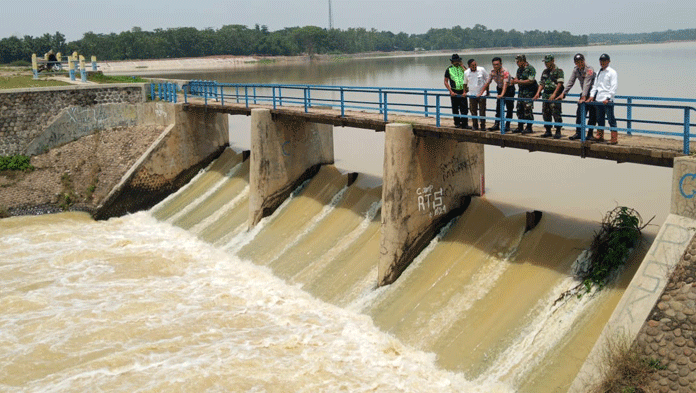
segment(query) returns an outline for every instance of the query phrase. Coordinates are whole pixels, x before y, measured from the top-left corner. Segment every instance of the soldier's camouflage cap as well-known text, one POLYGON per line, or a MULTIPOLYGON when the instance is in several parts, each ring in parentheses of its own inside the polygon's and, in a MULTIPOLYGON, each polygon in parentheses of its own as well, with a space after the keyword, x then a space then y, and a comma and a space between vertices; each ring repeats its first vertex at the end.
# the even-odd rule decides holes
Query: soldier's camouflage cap
POLYGON ((523 54, 518 54, 515 58, 516 60, 521 61, 526 61, 526 56, 523 54))
POLYGON ((553 61, 554 60, 554 56, 550 54, 549 54, 543 57, 545 58, 542 60, 546 63, 547 62, 553 61))

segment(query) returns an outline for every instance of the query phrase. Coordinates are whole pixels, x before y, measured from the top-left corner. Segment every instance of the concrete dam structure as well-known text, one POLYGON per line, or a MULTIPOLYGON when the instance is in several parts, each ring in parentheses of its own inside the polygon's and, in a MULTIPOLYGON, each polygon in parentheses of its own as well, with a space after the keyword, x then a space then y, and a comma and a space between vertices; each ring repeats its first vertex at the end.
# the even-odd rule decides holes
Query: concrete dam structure
POLYGON ((270 268, 275 275, 325 301, 370 316, 377 326, 417 349, 435 353, 440 367, 463 373, 467 380, 484 385, 502 383, 520 392, 581 392, 599 378, 598 360, 606 340, 620 333, 635 338, 666 283, 667 276, 655 277, 654 268, 670 271, 692 239, 696 228, 688 192, 689 173, 696 172, 691 158, 676 159, 680 169, 675 171, 675 199, 672 212, 650 249, 637 250, 610 286, 591 296, 563 298, 562 294, 577 285, 576 274, 588 257, 586 252, 597 224, 580 224, 552 215, 528 214, 505 215, 505 209, 480 198, 484 183, 483 150, 480 145, 415 135, 408 124, 387 124, 383 186, 364 187, 359 174, 342 173, 333 167, 331 127, 273 116, 267 108, 252 110, 252 146, 249 158, 229 150, 183 189, 151 210, 154 217, 188 230, 200 238, 239 257, 270 268))
MULTIPOLYGON (((385 156, 382 186, 367 183, 362 174, 342 172, 333 166, 333 126, 266 109, 251 109, 251 151, 238 152, 226 147, 227 115, 163 103, 142 105, 159 121, 167 119, 167 130, 128 172, 106 200, 105 217, 145 209, 149 211, 89 224, 82 217, 68 219, 66 232, 101 232, 109 246, 107 254, 130 248, 147 248, 124 236, 137 221, 145 224, 135 229, 139 236, 163 244, 157 251, 148 251, 144 267, 130 264, 131 256, 114 256, 115 264, 70 272, 71 277, 95 272, 97 280, 114 275, 115 286, 86 293, 88 297, 104 298, 126 310, 86 307, 85 314, 129 323, 106 335, 117 341, 75 357, 76 369, 86 359, 101 359, 101 353, 119 352, 121 337, 147 330, 142 323, 162 319, 157 331, 176 335, 163 338, 162 348, 173 353, 177 337, 212 337, 210 344, 186 343, 182 352, 223 341, 217 336, 231 325, 240 325, 244 331, 261 324, 261 332, 236 346, 272 352, 266 363, 289 352, 303 352, 290 362, 313 364, 307 375, 333 373, 321 367, 332 359, 330 351, 316 364, 304 355, 318 337, 302 335, 315 328, 314 318, 299 307, 273 324, 298 327, 285 342, 263 328, 267 316, 249 314, 247 309, 224 314, 238 300, 229 290, 208 294, 209 287, 224 286, 215 280, 248 268, 244 264, 247 260, 325 303, 341 307, 341 312, 363 322, 359 328, 341 327, 336 342, 350 348, 355 329, 367 331, 373 325, 414 349, 435 355, 437 367, 463 375, 465 388, 504 393, 583 392, 600 377, 601 354, 608 341, 620 334, 634 340, 661 296, 675 266, 696 234, 696 160, 690 157, 675 158, 671 213, 649 248, 637 249, 608 287, 591 295, 564 297, 565 293, 578 284, 576 276, 588 259, 586 252, 598 224, 535 211, 510 214, 510 209, 483 198, 485 175, 483 145, 415 131, 410 123, 390 123, 385 126, 385 156), (185 240, 184 231, 211 245, 210 250, 185 240), (211 263, 232 256, 240 265, 211 263), (195 314, 199 304, 210 305, 212 312, 195 314), (207 261, 202 272, 194 270, 199 257, 207 261), (154 235, 163 227, 170 244, 154 235), (164 199, 164 195, 193 177, 191 181, 164 199), (151 282, 163 287, 147 293, 151 282), (136 300, 119 298, 133 292, 136 300), (197 326, 195 332, 176 324, 197 326), (178 260, 176 254, 187 254, 186 261, 178 260)), ((83 379, 86 386, 94 386, 86 375, 127 375, 119 382, 127 387, 128 376, 143 371, 118 365, 130 357, 130 348, 118 362, 106 356, 105 374, 87 370, 78 378, 62 378, 66 384, 83 379)), ((50 256, 45 281, 28 286, 31 293, 72 281, 59 276, 50 256)), ((38 297, 22 303, 11 297, 6 303, 9 317, 26 302, 29 312, 46 304, 72 315, 75 309, 58 307, 38 297)), ((248 389, 273 382, 273 376, 262 374, 264 361, 255 361, 248 373, 260 372, 258 379, 238 384, 248 389)), ((11 369, 0 377, 9 386, 25 386, 21 369, 11 369)), ((13 351, 56 360, 57 347, 13 351)), ((293 301, 272 291, 272 295, 255 302, 278 306, 293 301)), ((398 358, 411 350, 397 344, 380 350, 398 358)), ((89 316, 72 319, 76 330, 89 330, 89 316)), ((355 365, 386 354, 364 352, 355 365)), ((147 348, 138 361, 150 358, 165 364, 147 348)), ((25 231, 40 231, 41 223, 30 222, 25 231)), ((48 243, 39 243, 48 250, 67 248, 48 243)), ((78 258, 70 254, 55 258, 63 262, 78 258)), ((261 274, 254 271, 243 281, 252 281, 261 274)), ((37 375, 35 380, 51 382, 49 376, 37 375)), ((22 259, 24 250, 12 251, 22 259)))

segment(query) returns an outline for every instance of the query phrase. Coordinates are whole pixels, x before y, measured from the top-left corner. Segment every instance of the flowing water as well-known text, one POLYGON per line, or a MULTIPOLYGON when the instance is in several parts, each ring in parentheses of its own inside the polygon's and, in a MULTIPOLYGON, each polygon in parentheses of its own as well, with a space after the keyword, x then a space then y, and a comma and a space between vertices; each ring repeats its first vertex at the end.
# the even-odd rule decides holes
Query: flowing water
MULTIPOLYGON (((381 199, 380 166, 372 164, 373 139, 382 135, 364 131, 336 129, 337 165, 323 167, 317 176, 304 184, 270 217, 248 231, 248 161, 231 148, 180 191, 148 211, 96 223, 82 213, 0 219, 0 391, 114 391, 365 392, 388 391, 421 392, 565 392, 650 244, 650 234, 612 285, 596 295, 562 296, 577 284, 573 274, 585 260, 588 245, 604 207, 619 204, 644 206, 641 214, 663 220, 668 208, 670 170, 493 148, 486 150, 487 197, 475 199, 462 215, 448 224, 394 285, 376 288, 381 199), (545 211, 539 226, 525 234, 525 210, 545 211), (359 159, 345 151, 347 142, 357 134, 365 138, 359 159), (345 170, 364 172, 348 187, 345 170), (364 171, 356 161, 369 163, 364 171)), ((409 72, 397 69, 375 74, 336 75, 336 79, 356 77, 352 84, 372 84, 372 78, 404 78, 409 72)), ((235 148, 245 143, 238 124, 232 123, 235 148)))

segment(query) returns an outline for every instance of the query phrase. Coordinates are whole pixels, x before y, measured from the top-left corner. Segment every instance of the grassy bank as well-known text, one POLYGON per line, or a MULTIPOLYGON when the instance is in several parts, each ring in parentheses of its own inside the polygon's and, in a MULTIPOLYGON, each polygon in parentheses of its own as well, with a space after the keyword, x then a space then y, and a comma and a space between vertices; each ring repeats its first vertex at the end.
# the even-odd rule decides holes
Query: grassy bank
POLYGON ((11 89, 32 88, 41 87, 64 86, 70 85, 70 83, 42 78, 36 81, 31 74, 27 75, 21 74, 12 74, 10 75, 0 75, 0 89, 11 89))

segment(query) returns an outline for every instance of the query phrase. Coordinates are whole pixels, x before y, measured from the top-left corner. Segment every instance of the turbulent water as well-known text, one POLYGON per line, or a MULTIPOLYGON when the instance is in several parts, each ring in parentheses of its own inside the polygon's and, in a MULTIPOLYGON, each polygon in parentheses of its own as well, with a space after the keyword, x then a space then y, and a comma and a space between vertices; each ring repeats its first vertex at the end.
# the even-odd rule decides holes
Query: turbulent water
POLYGON ((546 214, 537 228, 525 233, 525 214, 505 214, 513 210, 477 197, 463 215, 452 221, 395 284, 377 289, 381 190, 358 181, 348 187, 346 176, 330 165, 301 187, 272 215, 248 230, 248 163, 230 149, 184 188, 149 211, 97 223, 80 213, 0 219, 0 391, 126 391, 347 392, 565 392, 613 309, 640 258, 640 252, 615 283, 597 296, 561 296, 577 284, 572 274, 582 261, 596 225, 546 214))

